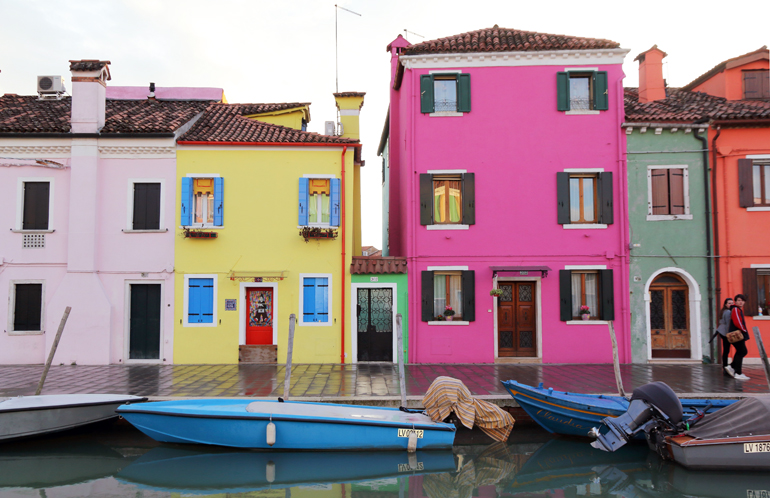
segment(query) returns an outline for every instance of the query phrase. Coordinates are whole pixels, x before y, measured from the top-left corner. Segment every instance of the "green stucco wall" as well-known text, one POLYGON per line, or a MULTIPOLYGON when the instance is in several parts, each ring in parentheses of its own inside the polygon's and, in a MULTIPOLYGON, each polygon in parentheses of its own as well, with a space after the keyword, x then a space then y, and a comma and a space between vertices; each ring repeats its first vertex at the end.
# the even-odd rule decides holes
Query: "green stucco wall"
MULTIPOLYGON (((408 287, 407 274, 388 274, 366 275, 357 275, 355 274, 351 276, 351 283, 363 283, 372 284, 376 283, 383 284, 385 283, 396 284, 396 297, 397 313, 402 314, 402 330, 404 354, 404 364, 408 361, 408 287), (370 281, 372 277, 378 278, 377 282, 370 281)), ((396 325, 394 322, 394 335, 396 332, 395 327, 396 325)))
POLYGON ((691 341, 691 358, 699 359, 710 354, 708 340, 714 328, 709 319, 707 268, 708 263, 707 254, 706 227, 707 220, 704 175, 702 142, 695 138, 693 132, 686 133, 682 127, 673 133, 670 128, 663 128, 658 135, 652 124, 643 134, 637 126, 627 138, 627 154, 631 254, 630 261, 630 285, 632 357, 634 363, 646 363, 649 358, 649 321, 645 295, 655 273, 668 267, 689 284, 689 327, 691 336, 695 336, 700 344, 700 356, 691 341), (648 220, 648 166, 683 165, 687 167, 686 193, 689 197, 689 209, 692 219, 654 221, 648 220))

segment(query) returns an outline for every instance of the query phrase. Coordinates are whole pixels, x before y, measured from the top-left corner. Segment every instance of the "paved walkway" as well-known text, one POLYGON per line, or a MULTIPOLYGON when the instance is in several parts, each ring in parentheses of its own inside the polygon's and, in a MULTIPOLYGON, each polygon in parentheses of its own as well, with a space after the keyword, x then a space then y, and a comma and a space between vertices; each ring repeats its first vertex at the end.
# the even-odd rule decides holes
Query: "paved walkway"
MULTIPOLYGON (((141 395, 153 398, 184 397, 275 397, 283 395, 285 366, 281 365, 113 365, 109 366, 51 366, 42 394, 75 393, 109 393, 141 395)), ((406 366, 406 388, 409 399, 419 400, 435 377, 445 375, 461 379, 474 395, 489 399, 510 399, 499 381, 511 379, 530 385, 543 384, 558 390, 592 393, 616 393, 613 365, 517 365, 421 364, 406 366)), ((299 364, 292 368, 290 396, 294 399, 363 400, 370 401, 400 398, 397 367, 384 363, 353 365, 319 364, 299 364)), ((724 376, 719 365, 629 365, 621 365, 624 387, 628 393, 638 386, 657 380, 666 382, 678 393, 684 395, 703 394, 729 396, 770 393, 762 367, 753 365, 744 367, 744 372, 752 379, 743 382, 724 376)), ((43 366, 0 366, 0 397, 34 394, 43 366)))

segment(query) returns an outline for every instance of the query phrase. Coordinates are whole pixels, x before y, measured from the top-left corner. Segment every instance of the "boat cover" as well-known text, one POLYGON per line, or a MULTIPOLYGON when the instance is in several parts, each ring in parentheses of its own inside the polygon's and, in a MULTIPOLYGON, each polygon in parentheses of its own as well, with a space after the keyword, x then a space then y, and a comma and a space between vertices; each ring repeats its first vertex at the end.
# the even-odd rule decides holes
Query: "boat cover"
POLYGON ((455 413, 464 426, 470 429, 475 425, 492 438, 498 441, 506 441, 513 427, 515 420, 510 414, 499 407, 486 401, 473 398, 469 390, 460 380, 445 376, 440 376, 434 380, 423 398, 423 404, 426 413, 435 422, 440 422, 446 419, 451 412, 455 413))
POLYGON ((745 398, 733 404, 707 415, 691 430, 685 434, 700 439, 708 439, 755 435, 765 435, 770 434, 770 395, 745 398))

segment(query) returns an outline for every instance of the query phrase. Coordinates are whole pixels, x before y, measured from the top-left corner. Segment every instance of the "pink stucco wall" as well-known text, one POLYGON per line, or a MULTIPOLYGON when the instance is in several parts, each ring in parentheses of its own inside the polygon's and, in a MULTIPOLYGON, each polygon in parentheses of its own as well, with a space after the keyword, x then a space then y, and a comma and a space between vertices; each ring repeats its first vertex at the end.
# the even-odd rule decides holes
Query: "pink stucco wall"
MULTIPOLYGON (((608 71, 610 109, 595 115, 567 115, 556 110, 556 72, 581 65, 572 59, 553 66, 493 67, 468 68, 448 66, 471 74, 472 111, 459 117, 432 117, 419 111, 419 78, 428 69, 406 69, 400 90, 391 89, 390 157, 391 161, 390 254, 409 257, 410 312, 410 362, 494 362, 494 303, 489 291, 493 285, 491 266, 522 265, 545 265, 553 270, 541 281, 542 357, 543 363, 612 362, 611 346, 607 324, 573 325, 560 321, 558 271, 568 265, 603 265, 614 271, 615 328, 618 338, 621 361, 630 361, 630 345, 628 340, 627 229, 626 218, 625 137, 621 132, 623 113, 621 64, 600 65, 597 70, 608 71), (600 168, 613 174, 614 222, 605 229, 565 229, 557 223, 556 173, 569 168, 600 168), (476 223, 467 230, 429 230, 419 224, 419 174, 441 169, 463 169, 476 174, 476 223), (431 266, 466 266, 476 274, 476 320, 468 325, 429 325, 421 320, 420 272, 431 266)), ((399 63, 392 58, 392 70, 399 63)))

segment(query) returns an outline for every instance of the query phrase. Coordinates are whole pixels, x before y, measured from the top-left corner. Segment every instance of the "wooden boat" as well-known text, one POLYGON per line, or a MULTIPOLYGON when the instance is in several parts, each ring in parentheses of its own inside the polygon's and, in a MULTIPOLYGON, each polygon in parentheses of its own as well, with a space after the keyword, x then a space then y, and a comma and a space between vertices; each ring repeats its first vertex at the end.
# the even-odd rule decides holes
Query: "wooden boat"
MULTIPOLYGON (((604 432, 608 429, 600 424, 605 417, 618 417, 628 410, 629 400, 620 396, 587 394, 558 391, 551 388, 545 389, 542 382, 537 388, 512 380, 501 382, 511 395, 530 417, 546 430, 556 434, 587 437, 590 430, 594 427, 600 426, 604 432)), ((695 415, 696 409, 704 409, 710 402, 713 406, 707 411, 710 413, 736 402, 734 400, 685 399, 681 401, 686 416, 695 415)))
POLYGON ((129 403, 136 403, 148 400, 140 396, 104 394, 63 394, 56 395, 21 396, 0 401, 0 442, 62 431, 116 417, 115 411, 118 406, 129 403))
POLYGON ((237 399, 208 399, 169 401, 119 407, 118 413, 144 433, 160 442, 206 444, 242 448, 310 450, 406 450, 411 436, 418 450, 452 448, 456 428, 451 424, 433 422, 426 414, 405 412, 394 408, 303 402, 254 401, 237 399))

